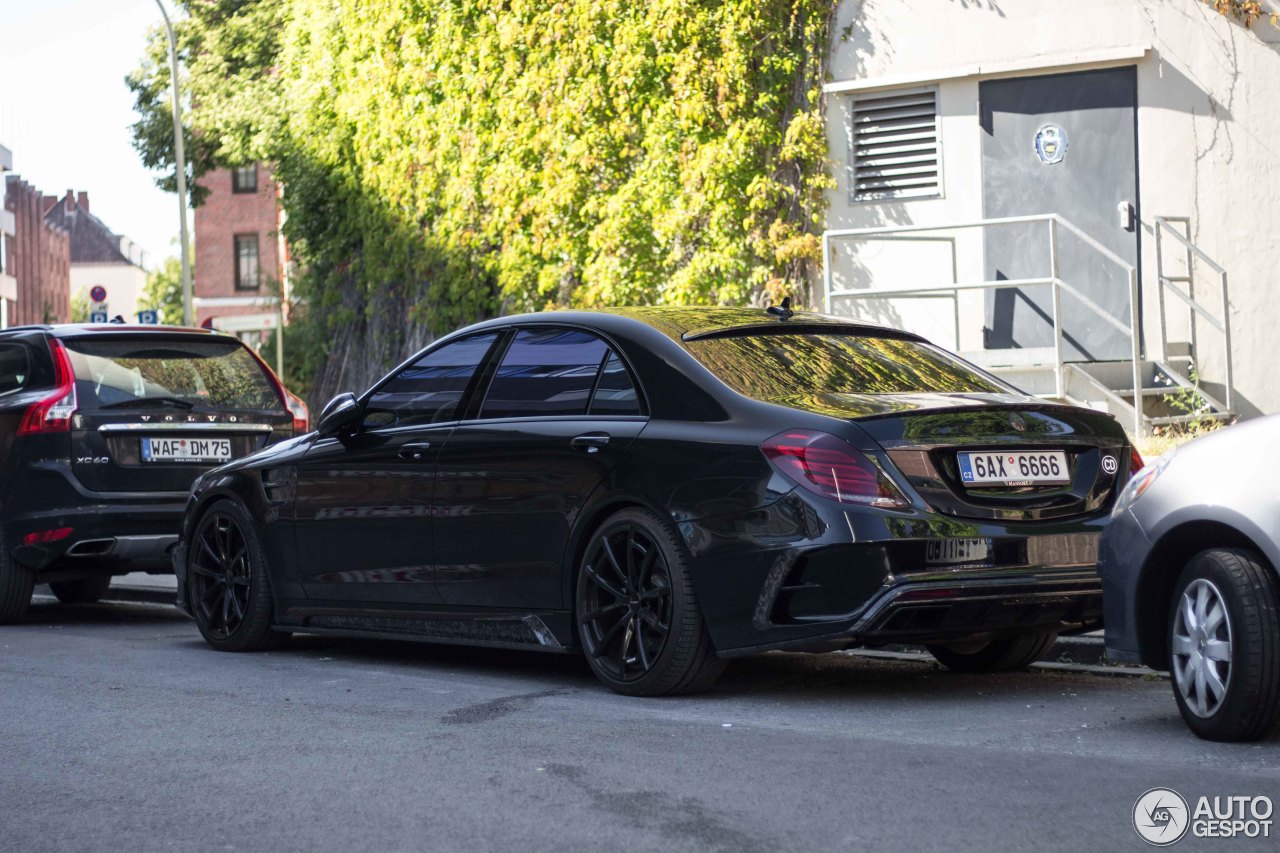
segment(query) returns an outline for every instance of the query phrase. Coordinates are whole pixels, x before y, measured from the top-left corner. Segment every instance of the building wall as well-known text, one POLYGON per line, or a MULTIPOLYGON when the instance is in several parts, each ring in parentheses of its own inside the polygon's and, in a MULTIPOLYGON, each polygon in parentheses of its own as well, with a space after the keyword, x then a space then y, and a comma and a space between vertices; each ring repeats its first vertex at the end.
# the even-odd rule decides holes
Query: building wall
MULTIPOLYGON (((1192 240, 1229 271, 1233 355, 1239 410, 1246 415, 1280 412, 1280 384, 1271 377, 1269 337, 1280 316, 1270 276, 1280 263, 1274 215, 1280 201, 1280 115, 1273 96, 1280 82, 1280 33, 1263 24, 1248 31, 1194 0, 1072 0, 1068 3, 1010 0, 917 4, 845 0, 838 7, 830 66, 828 129, 837 187, 830 192, 829 229, 901 224, 945 224, 983 218, 978 88, 980 80, 1127 65, 1136 66, 1143 329, 1149 353, 1160 341, 1153 220, 1155 216, 1190 216, 1192 240), (850 95, 836 91, 850 83, 872 92, 921 85, 938 87, 943 193, 938 199, 851 203, 848 183, 850 95)), ((853 245, 834 242, 836 287, 924 286, 952 281, 951 255, 938 245, 887 243, 853 245)), ((982 347, 983 295, 963 294, 957 341, 949 301, 888 299, 865 306, 871 316, 920 329, 944 344, 968 352, 982 347)), ((956 278, 977 281, 984 277, 982 236, 977 232, 956 232, 956 278)), ((1198 361, 1211 390, 1223 373, 1219 333, 1201 325, 1198 361)), ((1216 281, 1205 277, 1199 294, 1208 307, 1217 309, 1216 281)), ((1175 339, 1185 321, 1171 311, 1175 339)))
POLYGON ((16 277, 17 302, 9 306, 8 319, 10 325, 17 325, 50 322, 67 322, 69 318, 70 269, 69 241, 67 232, 44 222, 43 194, 16 176, 8 176, 6 180, 5 208, 13 213, 15 237, 5 236, 7 273, 16 277))
MULTIPOLYGON (((215 298, 270 297, 278 295, 283 272, 280 254, 278 188, 267 165, 259 164, 257 191, 252 193, 233 193, 231 170, 212 171, 200 179, 200 184, 210 191, 203 204, 195 210, 195 259, 193 287, 196 298, 215 298), (255 233, 258 237, 261 286, 257 291, 237 290, 235 286, 236 261, 234 247, 234 236, 255 233)), ((197 322, 202 323, 211 317, 263 313, 273 310, 273 305, 197 307, 197 322)))
POLYGON ((128 321, 136 320, 139 299, 146 284, 147 274, 141 267, 131 264, 99 264, 77 263, 70 266, 70 290, 74 297, 84 294, 86 299, 89 290, 96 285, 102 285, 107 291, 106 311, 113 317, 120 314, 128 321))

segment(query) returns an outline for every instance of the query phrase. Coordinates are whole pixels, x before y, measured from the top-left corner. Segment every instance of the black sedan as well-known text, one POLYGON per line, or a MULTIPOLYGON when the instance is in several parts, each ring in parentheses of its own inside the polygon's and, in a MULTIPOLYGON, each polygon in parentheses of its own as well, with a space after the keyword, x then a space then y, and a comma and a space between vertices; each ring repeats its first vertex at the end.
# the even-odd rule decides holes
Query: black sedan
POLYGON ((653 695, 693 691, 714 681, 728 658, 773 649, 822 650, 893 643, 924 643, 946 666, 975 672, 1019 668, 1045 654, 1059 633, 1093 630, 1101 618, 1096 546, 1116 493, 1137 461, 1119 424, 1105 414, 1031 398, 912 334, 838 318, 779 309, 641 308, 515 316, 478 324, 437 341, 358 397, 342 394, 325 407, 316 432, 266 449, 201 476, 193 489, 176 558, 181 600, 212 647, 234 651, 262 649, 296 632, 413 639, 584 653, 598 678, 619 693, 653 695))

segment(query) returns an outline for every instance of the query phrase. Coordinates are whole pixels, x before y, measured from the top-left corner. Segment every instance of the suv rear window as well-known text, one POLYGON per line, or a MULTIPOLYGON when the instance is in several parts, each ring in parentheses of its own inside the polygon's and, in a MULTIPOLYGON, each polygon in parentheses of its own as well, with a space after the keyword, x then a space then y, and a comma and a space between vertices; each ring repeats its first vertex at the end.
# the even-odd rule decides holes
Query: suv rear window
POLYGON ((724 382, 746 396, 763 399, 827 393, 880 394, 921 392, 944 393, 998 393, 1010 390, 979 373, 954 356, 930 344, 895 338, 829 334, 773 333, 708 338, 689 341, 686 345, 698 360, 724 382))
POLYGON ((130 402, 155 398, 186 402, 195 407, 222 409, 279 410, 283 404, 272 383, 250 352, 239 342, 222 340, 100 339, 64 339, 75 372, 78 402, 82 411, 114 406, 125 408, 130 402))

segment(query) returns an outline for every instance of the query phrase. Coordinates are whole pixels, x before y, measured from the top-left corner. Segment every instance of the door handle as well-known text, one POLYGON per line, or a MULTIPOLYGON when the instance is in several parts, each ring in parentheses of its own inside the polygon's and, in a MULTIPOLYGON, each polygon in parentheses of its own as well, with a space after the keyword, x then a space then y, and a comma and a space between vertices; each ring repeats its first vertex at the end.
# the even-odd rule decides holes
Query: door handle
POLYGON ((601 432, 594 432, 581 435, 572 439, 571 444, 571 448, 591 454, 598 453, 600 449, 606 446, 610 440, 610 434, 601 432))
POLYGON ((413 442, 402 445, 398 452, 398 456, 402 459, 410 461, 422 461, 427 457, 427 452, 430 448, 430 442, 413 442))

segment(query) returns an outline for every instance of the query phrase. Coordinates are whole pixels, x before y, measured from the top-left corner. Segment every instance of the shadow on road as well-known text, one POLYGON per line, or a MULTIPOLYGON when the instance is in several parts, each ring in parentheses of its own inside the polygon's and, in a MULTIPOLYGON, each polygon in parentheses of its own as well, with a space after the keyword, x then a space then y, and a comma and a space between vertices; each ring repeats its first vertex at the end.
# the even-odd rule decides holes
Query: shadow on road
MULTIPOLYGON (((36 595, 24 617, 15 624, 26 625, 86 625, 105 626, 114 625, 169 624, 190 623, 189 619, 175 608, 155 605, 143 605, 119 602, 106 602, 91 604, 62 604, 53 598, 36 595)), ((192 633, 196 630, 192 623, 192 633)))
MULTIPOLYGON (((877 659, 848 653, 812 654, 773 652, 732 660, 723 676, 710 690, 694 697, 662 700, 666 702, 764 700, 795 707, 837 701, 877 699, 920 706, 1004 697, 1032 701, 1038 696, 1089 695, 1112 690, 1121 682, 1132 689, 1168 691, 1167 683, 1151 683, 1146 679, 1043 670, 987 675, 953 673, 931 662, 877 659)), ((299 663, 340 661, 370 667, 402 666, 427 679, 434 673, 464 674, 525 682, 528 689, 606 690, 592 675, 582 655, 468 647, 410 641, 349 638, 299 634, 270 656, 297 658, 299 663)), ((190 650, 205 647, 193 622, 173 607, 112 602, 87 605, 66 605, 38 596, 19 626, 76 626, 109 629, 113 626, 163 626, 189 630, 189 634, 156 640, 190 650)))

